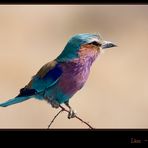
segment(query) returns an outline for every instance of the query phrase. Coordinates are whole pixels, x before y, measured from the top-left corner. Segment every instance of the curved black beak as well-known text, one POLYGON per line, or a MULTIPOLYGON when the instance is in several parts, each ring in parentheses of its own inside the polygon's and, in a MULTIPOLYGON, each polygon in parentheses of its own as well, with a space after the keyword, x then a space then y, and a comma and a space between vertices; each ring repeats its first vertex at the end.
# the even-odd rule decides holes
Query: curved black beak
POLYGON ((115 47, 116 47, 118 46, 109 41, 103 41, 102 46, 101 44, 102 49, 110 48, 115 47))

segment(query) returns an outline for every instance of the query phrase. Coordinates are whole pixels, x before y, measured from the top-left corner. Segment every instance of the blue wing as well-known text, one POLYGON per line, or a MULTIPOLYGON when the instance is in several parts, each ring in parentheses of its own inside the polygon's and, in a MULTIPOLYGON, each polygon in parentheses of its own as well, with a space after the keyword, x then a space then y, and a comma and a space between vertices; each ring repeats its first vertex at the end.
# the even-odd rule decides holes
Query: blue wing
POLYGON ((62 69, 59 64, 55 61, 53 61, 44 65, 32 79, 29 83, 29 84, 25 86, 25 87, 21 89, 19 95, 14 98, 9 100, 5 102, 0 104, 1 107, 5 107, 11 105, 22 102, 29 99, 30 98, 37 93, 40 92, 44 91, 45 89, 50 87, 56 83, 59 79, 62 73, 62 69))
POLYGON ((51 61, 53 62, 50 62, 44 65, 37 73, 32 79, 26 87, 26 88, 31 89, 33 89, 37 91, 37 92, 41 92, 45 90, 45 89, 50 87, 56 83, 59 79, 62 73, 62 67, 61 69, 60 64, 55 61, 51 61))

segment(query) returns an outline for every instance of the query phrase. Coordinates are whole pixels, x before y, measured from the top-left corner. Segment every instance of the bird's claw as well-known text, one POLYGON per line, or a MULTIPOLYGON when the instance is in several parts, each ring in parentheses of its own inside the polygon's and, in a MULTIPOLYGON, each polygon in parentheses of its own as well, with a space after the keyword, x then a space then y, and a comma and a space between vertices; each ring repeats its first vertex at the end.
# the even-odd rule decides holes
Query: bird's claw
POLYGON ((71 108, 68 114, 68 119, 74 118, 76 115, 76 110, 73 110, 71 108))

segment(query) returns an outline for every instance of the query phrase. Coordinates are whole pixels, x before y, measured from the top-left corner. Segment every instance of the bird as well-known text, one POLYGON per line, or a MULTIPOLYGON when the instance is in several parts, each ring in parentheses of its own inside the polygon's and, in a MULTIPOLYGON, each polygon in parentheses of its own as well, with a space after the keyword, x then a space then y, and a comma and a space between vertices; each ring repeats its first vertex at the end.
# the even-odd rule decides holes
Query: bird
POLYGON ((19 103, 20 103, 29 99, 34 98, 38 99, 39 100, 45 100, 54 108, 59 108, 60 104, 65 104, 69 109, 68 119, 75 117, 76 113, 76 112, 71 106, 69 102, 73 95, 76 93, 83 87, 87 80, 90 73, 90 69, 92 65, 92 64, 96 59, 99 55, 100 56, 105 49, 118 46, 113 43, 112 42, 103 40, 103 39, 100 34, 84 33, 79 33, 81 34, 76 34, 71 37, 70 38, 61 53, 53 60, 43 65, 31 79, 28 84, 24 87, 20 89, 19 93, 17 96, 2 103, 0 103, 0 107, 5 107, 19 103))

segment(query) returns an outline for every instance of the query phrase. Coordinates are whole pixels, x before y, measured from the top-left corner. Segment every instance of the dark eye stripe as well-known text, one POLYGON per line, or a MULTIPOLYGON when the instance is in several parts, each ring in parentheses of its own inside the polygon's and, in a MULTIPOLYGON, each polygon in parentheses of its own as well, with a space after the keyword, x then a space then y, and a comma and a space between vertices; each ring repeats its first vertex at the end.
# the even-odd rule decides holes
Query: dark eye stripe
POLYGON ((101 46, 101 44, 95 41, 92 42, 88 44, 92 44, 96 46, 101 46))

